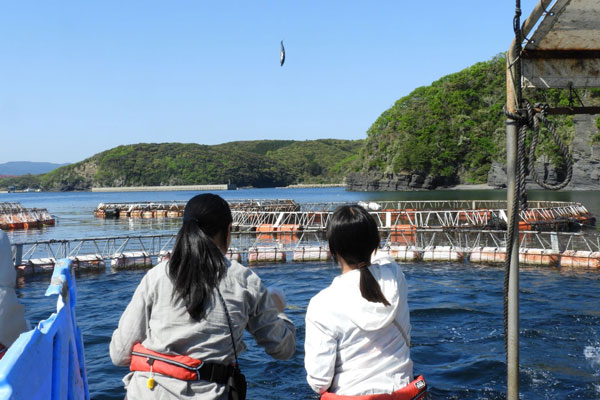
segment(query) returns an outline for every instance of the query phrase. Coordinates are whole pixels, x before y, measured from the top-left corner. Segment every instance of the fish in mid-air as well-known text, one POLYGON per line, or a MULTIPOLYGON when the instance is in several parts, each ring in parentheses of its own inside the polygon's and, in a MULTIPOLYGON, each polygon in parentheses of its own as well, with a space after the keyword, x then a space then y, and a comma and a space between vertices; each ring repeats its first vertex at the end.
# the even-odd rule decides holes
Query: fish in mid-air
POLYGON ((280 48, 280 66, 284 66, 283 65, 285 61, 285 49, 283 43, 283 41, 281 41, 280 48))

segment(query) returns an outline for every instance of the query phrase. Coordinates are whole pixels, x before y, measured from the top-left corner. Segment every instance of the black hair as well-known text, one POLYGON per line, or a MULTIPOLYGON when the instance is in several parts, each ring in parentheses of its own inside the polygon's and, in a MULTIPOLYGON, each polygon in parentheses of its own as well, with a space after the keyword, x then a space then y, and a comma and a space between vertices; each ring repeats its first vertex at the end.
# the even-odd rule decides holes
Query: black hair
POLYGON ((174 297, 176 293, 182 298, 191 317, 199 322, 204 316, 204 302, 225 275, 227 266, 226 260, 223 253, 219 247, 223 248, 227 246, 228 234, 228 228, 232 221, 232 216, 228 203, 219 196, 212 194, 202 194, 194 197, 186 204, 183 215, 183 223, 177 235, 172 255, 170 257, 168 273, 174 285, 174 297))
POLYGON ((343 258, 346 263, 360 269, 360 290, 363 297, 368 301, 382 303, 386 306, 390 304, 383 294, 379 285, 368 268, 372 253, 379 247, 380 239, 378 228, 374 219, 363 207, 356 205, 346 205, 338 208, 329 219, 327 227, 327 236, 329 247, 335 262, 339 264, 339 257, 343 258))

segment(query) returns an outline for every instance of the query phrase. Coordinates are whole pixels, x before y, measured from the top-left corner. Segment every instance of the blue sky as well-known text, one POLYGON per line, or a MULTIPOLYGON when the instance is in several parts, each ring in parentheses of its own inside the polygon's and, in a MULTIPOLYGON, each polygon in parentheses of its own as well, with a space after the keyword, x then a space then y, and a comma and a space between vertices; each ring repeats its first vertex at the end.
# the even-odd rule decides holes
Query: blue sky
MULTIPOLYGON (((375 119, 398 99, 420 86, 506 51, 513 37, 512 22, 515 4, 512 0, 352 1, 72 1, 44 2, 0 0, 0 162, 14 161, 75 162, 118 145, 145 142, 174 142, 214 144, 237 140, 280 139, 305 140, 323 138, 362 139, 375 119), (286 46, 286 64, 279 67, 279 40, 286 46)), ((538 0, 522 0, 523 21, 538 0)))

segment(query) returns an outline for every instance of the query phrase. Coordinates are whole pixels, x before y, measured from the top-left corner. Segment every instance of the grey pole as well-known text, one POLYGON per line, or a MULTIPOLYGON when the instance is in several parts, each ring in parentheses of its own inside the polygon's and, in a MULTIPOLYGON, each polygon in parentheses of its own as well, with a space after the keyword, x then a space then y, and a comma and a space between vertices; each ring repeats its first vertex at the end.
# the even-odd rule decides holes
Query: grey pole
POLYGON ((21 265, 22 262, 23 246, 22 244, 17 244, 15 247, 15 253, 14 262, 15 266, 17 266, 21 265))
MULTIPOLYGON (((507 400, 519 400, 519 245, 518 224, 512 229, 515 233, 513 237, 506 240, 512 240, 512 252, 510 262, 510 271, 508 293, 508 313, 507 346, 507 400)), ((516 189, 517 144, 518 125, 516 121, 509 119, 506 122, 507 138, 506 142, 507 146, 507 212, 509 224, 513 224, 512 211, 512 203, 516 189)), ((517 202, 516 211, 518 215, 519 210, 517 202)))
MULTIPOLYGON (((512 226, 513 237, 506 240, 512 240, 512 250, 509 267, 509 277, 507 299, 507 352, 506 356, 507 362, 507 400, 519 400, 519 394, 519 228, 518 224, 519 202, 517 201, 514 208, 517 215, 513 220, 513 203, 517 189, 518 136, 518 122, 512 119, 506 119, 507 176, 507 213, 509 224, 513 225, 516 220, 516 226, 512 226)), ((516 38, 507 52, 506 89, 507 111, 512 114, 516 114, 521 101, 518 93, 515 89, 517 85, 521 85, 521 81, 515 82, 515 77, 520 78, 515 61, 516 57, 521 56, 517 52, 516 38)))

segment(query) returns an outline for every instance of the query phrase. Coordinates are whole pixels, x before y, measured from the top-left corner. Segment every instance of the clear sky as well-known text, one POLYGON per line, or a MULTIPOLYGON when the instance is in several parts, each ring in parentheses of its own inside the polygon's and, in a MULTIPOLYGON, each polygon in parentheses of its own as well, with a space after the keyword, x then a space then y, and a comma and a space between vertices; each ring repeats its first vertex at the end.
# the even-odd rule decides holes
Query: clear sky
MULTIPOLYGON (((0 162, 14 161, 75 162, 118 145, 145 142, 174 142, 214 144, 237 140, 280 139, 302 140, 324 138, 361 139, 377 117, 397 100, 416 88, 506 51, 513 37, 512 24, 515 2, 511 0, 349 1, 308 0, 252 1, 9 1, 0 1, 0 162), (285 66, 279 66, 279 44, 283 39, 286 50, 285 66)), ((538 0, 522 0, 523 21, 538 0)))

